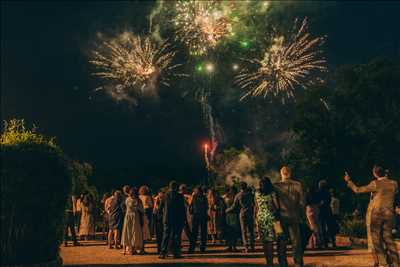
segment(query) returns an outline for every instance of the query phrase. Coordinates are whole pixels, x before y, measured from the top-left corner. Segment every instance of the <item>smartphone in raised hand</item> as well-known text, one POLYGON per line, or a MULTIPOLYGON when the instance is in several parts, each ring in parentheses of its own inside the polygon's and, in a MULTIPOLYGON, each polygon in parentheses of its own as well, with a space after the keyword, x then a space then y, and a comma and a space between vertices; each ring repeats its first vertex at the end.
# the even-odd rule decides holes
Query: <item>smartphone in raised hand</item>
POLYGON ((343 172, 345 173, 344 179, 346 182, 350 180, 350 177, 347 171, 343 172))

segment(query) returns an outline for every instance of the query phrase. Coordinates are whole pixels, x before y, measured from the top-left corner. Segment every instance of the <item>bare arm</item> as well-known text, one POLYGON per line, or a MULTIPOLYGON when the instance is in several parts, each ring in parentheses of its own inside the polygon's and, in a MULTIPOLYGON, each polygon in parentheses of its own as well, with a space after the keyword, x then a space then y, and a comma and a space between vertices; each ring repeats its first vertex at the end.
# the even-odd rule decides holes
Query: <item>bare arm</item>
POLYGON ((239 204, 239 199, 237 194, 234 199, 234 203, 227 209, 226 208, 226 213, 232 212, 233 211, 238 208, 239 204))

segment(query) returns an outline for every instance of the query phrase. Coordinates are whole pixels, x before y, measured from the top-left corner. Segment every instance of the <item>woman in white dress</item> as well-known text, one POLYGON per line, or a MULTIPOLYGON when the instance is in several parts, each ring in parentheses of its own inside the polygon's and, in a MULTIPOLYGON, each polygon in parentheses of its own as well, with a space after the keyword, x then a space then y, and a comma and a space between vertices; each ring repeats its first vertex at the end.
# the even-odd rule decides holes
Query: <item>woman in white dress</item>
POLYGON ((128 249, 132 255, 136 254, 138 250, 140 254, 145 254, 144 248, 143 233, 141 221, 141 217, 143 216, 144 212, 143 206, 141 201, 138 196, 136 187, 129 190, 129 195, 125 201, 126 207, 126 211, 122 233, 122 244, 124 247, 124 256, 128 249))

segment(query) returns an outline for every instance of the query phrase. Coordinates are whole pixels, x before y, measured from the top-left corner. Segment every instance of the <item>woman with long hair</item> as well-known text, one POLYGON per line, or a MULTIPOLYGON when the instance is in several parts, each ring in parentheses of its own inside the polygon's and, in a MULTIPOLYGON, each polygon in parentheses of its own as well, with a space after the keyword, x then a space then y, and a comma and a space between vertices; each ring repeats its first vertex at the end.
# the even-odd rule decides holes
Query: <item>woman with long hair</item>
POLYGON ((130 188, 128 197, 126 199, 126 211, 125 215, 121 241, 124 248, 124 256, 127 251, 129 251, 131 255, 137 254, 138 249, 140 254, 145 254, 144 249, 143 232, 140 220, 140 214, 144 212, 142 203, 138 196, 137 189, 135 188, 130 188))
MULTIPOLYGON (((224 234, 227 246, 227 251, 232 252, 236 252, 237 250, 236 246, 238 238, 240 240, 241 232, 239 217, 239 213, 237 209, 226 213, 226 222, 224 234)), ((235 197, 238 192, 237 187, 232 186, 227 189, 226 193, 223 197, 226 207, 229 208, 233 205, 235 197)))
POLYGON ((258 223, 260 234, 261 241, 263 245, 263 249, 266 261, 268 267, 273 267, 273 243, 276 239, 276 235, 274 229, 274 222, 277 222, 279 219, 279 200, 272 184, 268 177, 265 177, 259 181, 259 189, 256 193, 256 197, 257 212, 256 219, 258 223))
POLYGON ((94 209, 95 211, 94 201, 92 197, 89 193, 85 193, 83 197, 81 204, 81 217, 79 230, 79 234, 81 239, 83 238, 86 240, 90 240, 88 239, 94 237, 95 233, 95 226, 94 209))
POLYGON ((210 219, 208 225, 208 231, 211 236, 212 242, 212 243, 216 243, 217 239, 221 240, 222 234, 222 232, 225 226, 224 224, 225 222, 225 204, 223 200, 219 194, 214 189, 210 189, 208 192, 208 204, 209 210, 208 214, 210 219))
POLYGON ((139 192, 139 197, 142 203, 144 209, 143 228, 144 240, 146 240, 150 241, 153 235, 152 226, 153 212, 154 202, 152 197, 150 193, 150 189, 145 185, 144 185, 140 187, 139 192))
POLYGON ((317 248, 321 248, 323 239, 321 228, 319 208, 320 202, 317 189, 315 186, 311 187, 306 196, 306 215, 308 224, 312 233, 308 243, 310 248, 314 249, 317 248))
POLYGON ((110 249, 114 248, 113 247, 113 239, 114 241, 115 248, 119 249, 121 248, 120 243, 120 230, 122 226, 123 221, 122 198, 122 193, 119 191, 115 191, 108 208, 109 214, 109 223, 108 244, 110 249))

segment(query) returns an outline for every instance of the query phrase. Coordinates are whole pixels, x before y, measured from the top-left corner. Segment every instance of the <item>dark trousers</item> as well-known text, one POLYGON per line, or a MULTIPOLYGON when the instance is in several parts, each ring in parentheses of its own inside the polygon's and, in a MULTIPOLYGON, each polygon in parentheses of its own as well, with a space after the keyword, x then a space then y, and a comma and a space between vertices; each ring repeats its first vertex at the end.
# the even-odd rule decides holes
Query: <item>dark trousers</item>
POLYGON ((158 253, 161 253, 162 243, 163 239, 163 235, 164 225, 162 221, 162 218, 155 220, 155 228, 157 244, 157 249, 158 253))
POLYGON ((162 243, 161 254, 166 255, 168 254, 169 243, 171 242, 172 244, 172 249, 174 256, 179 256, 181 253, 181 237, 183 226, 184 225, 170 224, 164 224, 163 239, 162 243))
POLYGON ((190 243, 190 249, 191 251, 195 249, 198 236, 200 229, 200 250, 203 251, 206 249, 208 233, 207 232, 208 229, 207 224, 207 216, 201 216, 193 215, 192 218, 192 239, 190 243))
POLYGON ((254 219, 252 215, 246 215, 241 214, 240 217, 240 224, 241 228, 243 245, 244 247, 254 249, 255 244, 254 225, 254 219))
POLYGON ((75 214, 75 222, 77 229, 78 233, 80 229, 81 213, 81 211, 77 212, 75 214))
POLYGON ((183 231, 187 237, 190 243, 190 245, 193 241, 193 235, 192 230, 191 230, 188 222, 187 221, 186 219, 185 222, 184 226, 183 231))
POLYGON ((298 222, 291 220, 287 218, 281 218, 281 223, 283 230, 284 234, 278 238, 278 256, 279 266, 284 267, 288 267, 287 258, 287 241, 289 237, 292 243, 293 255, 293 260, 295 264, 295 267, 303 267, 303 251, 304 253, 300 232, 300 226, 298 222))
POLYGON ((69 230, 71 233, 71 238, 74 243, 76 243, 77 242, 75 228, 75 220, 73 212, 66 212, 65 224, 64 229, 64 243, 67 243, 69 234, 69 230))
POLYGON ((153 210, 152 208, 148 208, 143 211, 146 213, 144 213, 148 221, 148 226, 150 233, 149 233, 151 238, 152 238, 154 233, 153 232, 153 210))
POLYGON ((380 210, 373 210, 371 214, 371 235, 374 249, 379 261, 379 265, 384 266, 388 266, 388 259, 393 267, 399 267, 399 257, 395 243, 392 234, 394 214, 393 210, 387 209, 380 210))
POLYGON ((333 228, 337 227, 335 225, 335 221, 334 217, 330 214, 326 212, 325 213, 321 213, 319 217, 321 226, 323 239, 322 241, 324 246, 327 247, 328 247, 328 243, 330 242, 334 243, 336 233, 334 232, 337 231, 333 228))

